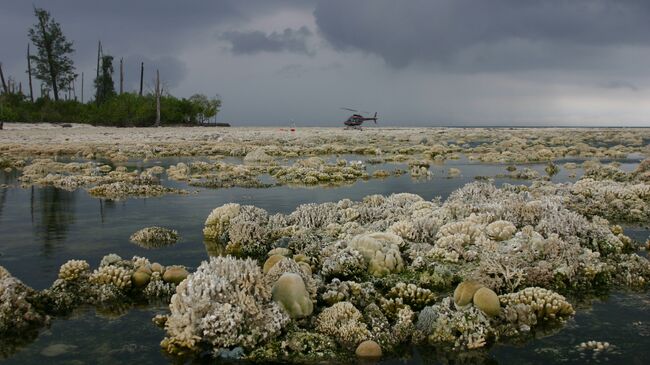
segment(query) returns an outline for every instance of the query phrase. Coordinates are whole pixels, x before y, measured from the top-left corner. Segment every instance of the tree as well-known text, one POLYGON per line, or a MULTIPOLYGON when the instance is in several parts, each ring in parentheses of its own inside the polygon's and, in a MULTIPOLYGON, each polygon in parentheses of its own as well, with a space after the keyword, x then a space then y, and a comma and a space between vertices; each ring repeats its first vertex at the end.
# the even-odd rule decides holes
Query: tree
POLYGON ((34 75, 38 79, 43 81, 46 85, 52 89, 55 101, 58 101, 58 95, 59 91, 66 91, 70 86, 75 77, 73 61, 69 56, 74 52, 71 42, 67 40, 62 31, 59 23, 55 22, 48 11, 38 8, 34 8, 34 12, 38 22, 30 29, 28 34, 31 41, 37 49, 37 54, 29 57, 34 61, 35 65, 34 75))
POLYGON ((196 118, 199 123, 204 123, 204 122, 217 114, 221 105, 221 100, 216 97, 211 99, 206 96, 202 94, 193 94, 189 99, 195 109, 196 118))
POLYGON ((96 97, 96 101, 99 105, 103 103, 112 97, 116 95, 114 84, 112 77, 114 71, 112 63, 113 61, 113 56, 108 55, 104 55, 101 59, 101 70, 99 74, 98 78, 95 79, 96 97))

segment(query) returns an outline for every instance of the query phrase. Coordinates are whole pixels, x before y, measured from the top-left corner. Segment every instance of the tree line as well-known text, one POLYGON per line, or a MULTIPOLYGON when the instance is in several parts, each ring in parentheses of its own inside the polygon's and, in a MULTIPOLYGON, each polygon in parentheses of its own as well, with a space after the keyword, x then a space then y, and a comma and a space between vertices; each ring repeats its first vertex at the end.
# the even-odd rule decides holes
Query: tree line
POLYGON ((96 75, 93 82, 94 96, 86 102, 84 96, 84 72, 81 73, 81 88, 79 96, 75 86, 78 78, 72 57, 74 53, 73 42, 68 40, 63 33, 60 24, 53 19, 48 11, 34 7, 36 22, 28 31, 27 59, 28 90, 23 91, 22 84, 9 77, 5 79, 0 61, 0 121, 23 122, 85 123, 100 125, 125 126, 158 126, 164 124, 191 124, 204 123, 217 115, 221 106, 221 100, 217 97, 210 98, 201 94, 196 94, 188 98, 177 98, 164 91, 160 81, 160 74, 157 69, 154 88, 151 92, 143 93, 144 62, 140 66, 140 75, 139 92, 124 92, 123 58, 119 64, 119 92, 115 90, 114 72, 114 56, 104 53, 100 41, 98 45, 96 75), (40 93, 36 97, 32 83, 33 78, 40 81, 40 93), (31 46, 35 48, 35 54, 31 53, 31 46))

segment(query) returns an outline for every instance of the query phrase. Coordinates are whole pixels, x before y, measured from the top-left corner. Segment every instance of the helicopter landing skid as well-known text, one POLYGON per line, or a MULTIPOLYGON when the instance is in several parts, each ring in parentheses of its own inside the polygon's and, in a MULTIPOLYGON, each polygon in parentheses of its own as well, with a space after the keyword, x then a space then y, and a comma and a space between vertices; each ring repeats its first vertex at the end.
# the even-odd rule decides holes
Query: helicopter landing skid
POLYGON ((347 126, 343 128, 345 129, 343 130, 357 130, 362 131, 362 127, 360 126, 347 126))

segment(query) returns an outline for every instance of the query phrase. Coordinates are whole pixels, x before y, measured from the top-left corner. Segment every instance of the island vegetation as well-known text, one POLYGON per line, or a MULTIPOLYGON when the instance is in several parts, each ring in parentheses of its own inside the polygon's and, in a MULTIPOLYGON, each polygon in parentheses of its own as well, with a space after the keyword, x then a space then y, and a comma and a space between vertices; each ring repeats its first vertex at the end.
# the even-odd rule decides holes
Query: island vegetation
POLYGON ((5 79, 0 62, 0 74, 2 82, 0 97, 0 121, 12 122, 86 123, 96 125, 128 127, 133 126, 185 125, 204 124, 217 115, 221 106, 221 100, 217 97, 210 97, 200 94, 195 94, 188 98, 175 97, 165 90, 157 70, 153 90, 147 92, 143 89, 144 63, 141 64, 140 83, 139 92, 124 91, 123 63, 120 59, 119 80, 119 90, 115 87, 113 62, 115 58, 111 55, 104 53, 100 42, 98 47, 96 76, 93 83, 94 97, 89 100, 84 100, 84 73, 78 74, 72 58, 74 54, 73 42, 66 38, 59 23, 54 20, 48 11, 38 8, 33 8, 37 21, 28 31, 29 43, 27 47, 26 70, 29 80, 26 90, 10 76, 5 79), (33 85, 33 78, 40 83, 37 97, 33 85), (77 84, 81 84, 81 90, 77 90, 77 84), (37 52, 32 54, 32 45, 37 52))

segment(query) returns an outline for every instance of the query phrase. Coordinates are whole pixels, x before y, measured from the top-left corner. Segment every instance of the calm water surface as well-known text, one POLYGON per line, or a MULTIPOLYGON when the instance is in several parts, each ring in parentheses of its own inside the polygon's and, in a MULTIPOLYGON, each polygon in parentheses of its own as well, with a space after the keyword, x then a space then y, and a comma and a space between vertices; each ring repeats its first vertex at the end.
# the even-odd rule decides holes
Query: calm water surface
MULTIPOLYGON (((470 163, 464 159, 430 167, 435 177, 429 180, 413 180, 409 175, 357 182, 353 184, 334 188, 275 187, 263 189, 206 189, 192 187, 182 183, 164 181, 165 185, 179 187, 192 191, 190 195, 171 195, 155 198, 112 201, 92 198, 82 189, 70 192, 50 187, 20 188, 16 173, 1 173, 0 182, 10 186, 0 190, 0 264, 27 284, 38 289, 48 288, 56 278, 59 267, 69 259, 86 259, 94 268, 107 253, 116 253, 125 258, 139 255, 164 264, 181 264, 194 268, 208 257, 202 237, 203 222, 212 209, 228 202, 255 205, 272 213, 289 213, 302 203, 335 201, 345 198, 358 200, 367 195, 406 192, 418 194, 426 199, 445 198, 454 190, 474 180, 476 176, 491 176, 507 173, 504 165, 470 163), (151 224, 175 228, 183 238, 174 246, 156 250, 146 250, 129 242, 129 235, 151 224), (449 167, 461 168, 462 176, 450 179, 446 177, 449 167)), ((517 344, 496 345, 488 351, 467 353, 452 358, 429 349, 414 348, 401 359, 387 359, 382 363, 507 363, 618 362, 645 364, 650 355, 650 293, 614 292, 578 305, 578 313, 562 330, 549 333, 536 333, 538 339, 517 344), (578 343, 589 340, 608 341, 614 345, 613 351, 594 357, 575 350, 578 343)), ((2 362, 12 364, 29 364, 50 361, 67 364, 94 363, 128 363, 149 364, 171 361, 160 351, 159 342, 165 334, 151 323, 151 318, 166 308, 134 308, 120 315, 99 313, 93 308, 81 308, 67 318, 58 318, 32 343, 2 362)), ((626 227, 626 234, 643 243, 650 233, 647 226, 626 227)), ((131 161, 126 164, 129 168, 140 168, 157 164, 167 165, 188 159, 167 159, 147 162, 131 161)), ((551 179, 555 182, 574 181, 573 172, 580 176, 581 170, 568 171, 563 168, 551 179)), ((630 171, 639 163, 637 159, 622 161, 621 169, 630 171)), ((496 179, 496 183, 530 184, 524 180, 496 179)), ((393 169, 401 165, 368 165, 369 172, 379 168, 393 169)), ((544 174, 545 164, 524 165, 544 174)))

